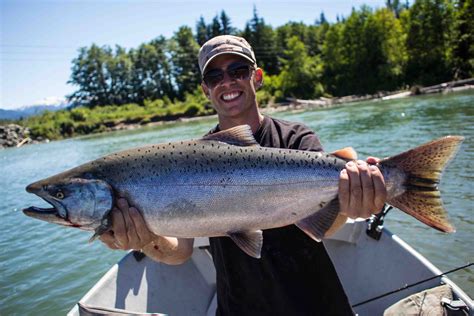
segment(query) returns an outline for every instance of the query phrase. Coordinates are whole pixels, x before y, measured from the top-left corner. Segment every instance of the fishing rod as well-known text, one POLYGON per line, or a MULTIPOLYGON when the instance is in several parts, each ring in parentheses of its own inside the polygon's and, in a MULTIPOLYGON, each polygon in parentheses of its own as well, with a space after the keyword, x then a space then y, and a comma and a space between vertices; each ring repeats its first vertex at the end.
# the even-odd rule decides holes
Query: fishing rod
POLYGON ((469 267, 473 265, 474 263, 470 262, 463 266, 458 267, 453 269, 431 277, 412 284, 406 285, 398 289, 394 290, 388 292, 369 299, 358 303, 351 306, 354 308, 359 306, 379 299, 415 286, 446 275, 469 267))

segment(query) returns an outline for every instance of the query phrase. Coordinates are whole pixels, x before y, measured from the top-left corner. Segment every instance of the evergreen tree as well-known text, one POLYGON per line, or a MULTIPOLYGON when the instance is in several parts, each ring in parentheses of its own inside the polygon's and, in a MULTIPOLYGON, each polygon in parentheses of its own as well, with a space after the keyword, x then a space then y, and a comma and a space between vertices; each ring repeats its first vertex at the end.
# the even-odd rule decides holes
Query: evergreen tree
POLYGON ((254 11, 253 18, 248 22, 247 22, 244 30, 241 36, 247 40, 253 48, 257 59, 258 65, 264 69, 266 73, 272 75, 278 72, 278 56, 276 41, 274 32, 271 26, 265 24, 264 19, 258 16, 256 8, 254 6, 254 11))
POLYGON ((407 43, 407 47, 409 58, 406 71, 406 79, 408 83, 413 84, 430 85, 446 81, 450 79, 450 74, 447 56, 447 39, 449 32, 450 12, 448 7, 448 3, 443 0, 416 0, 409 11, 407 43))
POLYGON ((221 30, 221 34, 225 35, 234 33, 234 30, 232 26, 231 25, 231 21, 229 17, 227 15, 224 10, 222 10, 220 16, 221 30))
POLYGON ((455 12, 451 38, 449 47, 451 48, 449 56, 452 69, 453 79, 460 79, 474 77, 474 0, 458 0, 455 6, 457 10, 455 12))
POLYGON ((210 28, 211 31, 210 38, 224 34, 222 32, 221 25, 219 19, 220 18, 216 15, 213 19, 210 28))
POLYGON ((197 43, 201 46, 202 45, 209 39, 208 37, 208 33, 206 24, 204 19, 202 15, 196 24, 196 39, 197 43))

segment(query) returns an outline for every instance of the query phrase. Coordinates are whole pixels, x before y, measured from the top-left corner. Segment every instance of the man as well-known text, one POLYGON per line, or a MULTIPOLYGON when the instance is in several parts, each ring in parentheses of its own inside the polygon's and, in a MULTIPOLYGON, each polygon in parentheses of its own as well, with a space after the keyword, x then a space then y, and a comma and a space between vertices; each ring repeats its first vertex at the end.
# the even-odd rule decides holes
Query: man
MULTIPOLYGON (((293 225, 264 231, 264 240, 261 259, 255 259, 244 253, 227 237, 210 238, 211 251, 217 274, 218 315, 275 315, 279 314, 298 315, 351 315, 352 311, 323 243, 317 243, 293 225)), ((202 89, 218 113, 218 124, 210 133, 248 123, 261 146, 321 151, 322 147, 317 136, 304 125, 271 118, 260 114, 256 98, 256 91, 263 83, 263 70, 257 67, 255 56, 251 47, 243 38, 227 35, 214 37, 203 45, 199 53, 199 65, 203 77, 202 89)), ((129 206, 126 200, 120 198, 112 213, 112 230, 100 238, 112 249, 140 249, 153 259, 170 264, 180 264, 191 256, 193 240, 156 236, 148 230, 138 210, 129 206)), ((349 162, 340 174, 339 193, 340 213, 352 218, 367 217, 381 209, 386 199, 386 192, 382 174, 375 164, 378 160, 370 157, 367 163, 363 161, 349 162)))

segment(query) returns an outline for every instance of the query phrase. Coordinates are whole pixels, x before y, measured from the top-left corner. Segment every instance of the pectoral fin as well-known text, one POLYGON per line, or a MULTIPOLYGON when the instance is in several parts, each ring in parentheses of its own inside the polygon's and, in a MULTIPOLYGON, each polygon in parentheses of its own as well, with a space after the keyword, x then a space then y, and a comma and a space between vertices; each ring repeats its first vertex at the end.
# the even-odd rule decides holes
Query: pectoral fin
POLYGON ((313 239, 318 242, 328 233, 335 222, 338 216, 339 210, 339 201, 337 197, 332 200, 325 206, 321 209, 312 215, 294 224, 302 230, 309 236, 313 239))
POLYGON ((234 232, 228 234, 231 239, 235 242, 238 247, 250 256, 257 258, 261 258, 261 250, 263 242, 263 238, 261 229, 256 231, 234 232))

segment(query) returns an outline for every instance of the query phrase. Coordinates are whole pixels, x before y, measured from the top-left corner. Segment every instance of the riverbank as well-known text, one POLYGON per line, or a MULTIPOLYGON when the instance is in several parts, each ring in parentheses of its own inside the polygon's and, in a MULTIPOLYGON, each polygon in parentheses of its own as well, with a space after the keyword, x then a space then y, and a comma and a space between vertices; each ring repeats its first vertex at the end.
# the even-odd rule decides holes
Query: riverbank
POLYGON ((43 142, 49 142, 49 139, 46 139, 40 136, 32 139, 30 130, 28 127, 24 127, 16 124, 8 124, 6 125, 0 125, 0 149, 10 147, 20 147, 27 144, 35 144, 43 142))
MULTIPOLYGON (((109 106, 100 108, 96 111, 84 108, 77 108, 58 114, 59 118, 46 114, 38 118, 35 126, 29 126, 29 121, 24 121, 17 124, 0 125, 0 148, 15 147, 42 142, 47 142, 51 139, 71 138, 77 136, 122 130, 129 130, 178 122, 186 122, 215 116, 209 105, 202 103, 207 101, 200 94, 191 99, 170 106, 178 109, 173 111, 164 108, 161 100, 151 102, 142 107, 133 104, 120 107, 109 106), (53 136, 58 133, 59 137, 49 137, 45 134, 49 133, 53 136), (52 133, 56 129, 61 132, 52 133), (71 118, 64 118, 67 114, 71 118)), ((382 101, 438 93, 448 93, 474 89, 474 78, 449 82, 427 87, 414 86, 409 90, 390 92, 380 92, 376 94, 359 96, 353 95, 349 96, 308 100, 289 98, 283 103, 271 103, 261 108, 267 114, 284 111, 298 111, 317 108, 325 108, 366 101, 382 101)))

